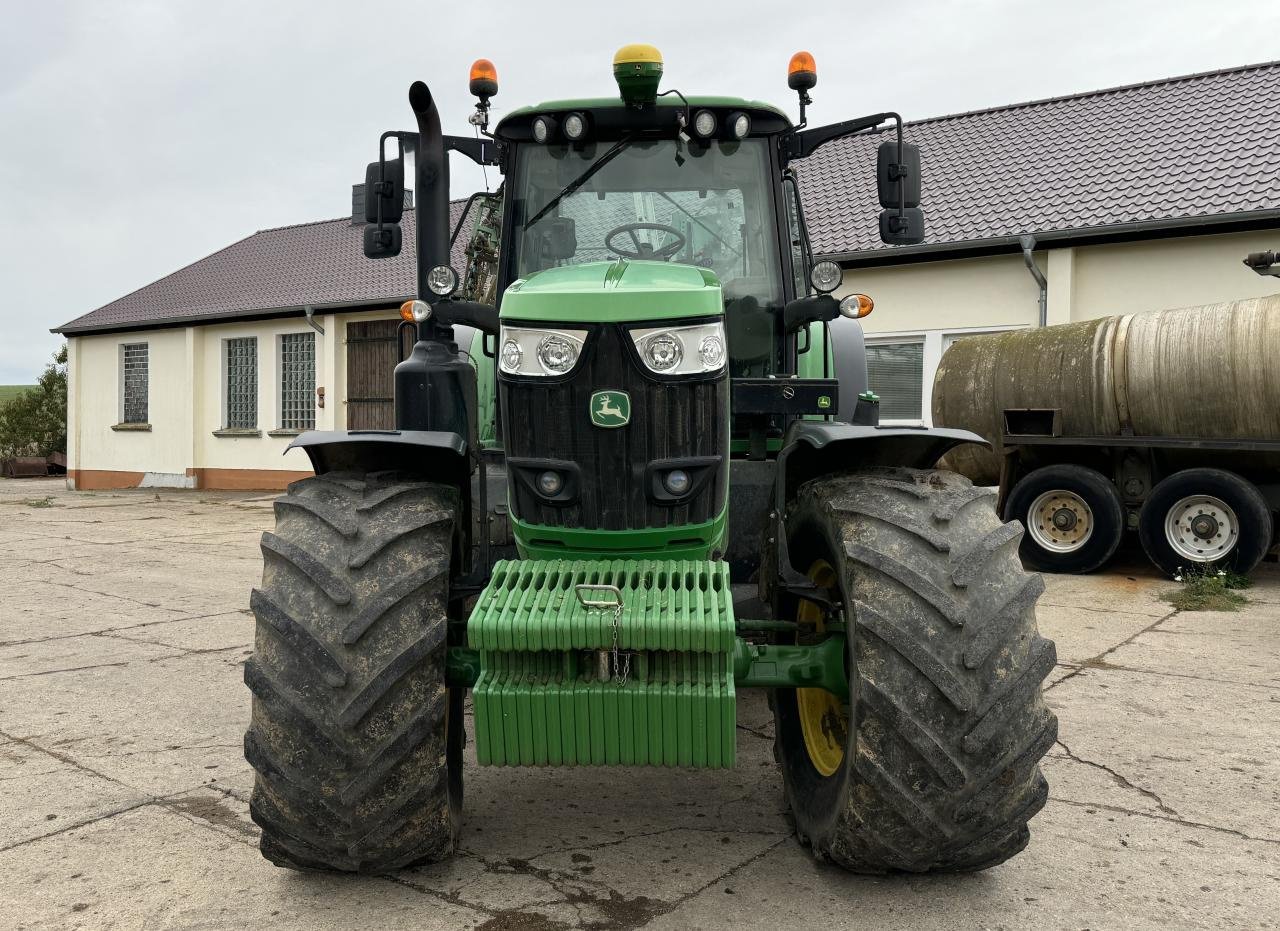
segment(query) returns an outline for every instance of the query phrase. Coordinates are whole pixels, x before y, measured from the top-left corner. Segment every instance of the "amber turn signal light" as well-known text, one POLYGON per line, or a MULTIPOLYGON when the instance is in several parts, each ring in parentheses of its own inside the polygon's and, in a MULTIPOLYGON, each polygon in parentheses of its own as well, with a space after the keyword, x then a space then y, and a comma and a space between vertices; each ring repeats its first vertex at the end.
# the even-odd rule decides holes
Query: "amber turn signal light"
POLYGON ((839 308, 840 314, 851 319, 860 319, 870 314, 874 308, 874 301, 867 295, 858 293, 846 296, 840 301, 839 308))

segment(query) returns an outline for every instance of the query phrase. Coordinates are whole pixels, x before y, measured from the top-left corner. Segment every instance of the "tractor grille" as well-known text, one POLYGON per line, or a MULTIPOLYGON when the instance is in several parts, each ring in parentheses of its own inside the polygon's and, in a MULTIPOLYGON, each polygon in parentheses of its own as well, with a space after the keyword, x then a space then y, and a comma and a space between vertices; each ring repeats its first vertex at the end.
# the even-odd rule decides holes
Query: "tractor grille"
POLYGON ((516 516, 527 523, 570 528, 613 530, 668 527, 710 521, 720 514, 727 490, 729 392, 726 374, 714 380, 661 381, 648 375, 628 345, 631 338, 621 325, 600 325, 592 331, 576 371, 570 379, 547 384, 535 379, 498 380, 507 458, 569 460, 581 469, 577 501, 565 506, 550 505, 519 481, 511 481, 511 499, 516 516), (725 462, 707 483, 687 501, 676 505, 660 505, 651 500, 646 490, 645 467, 654 460, 720 455, 725 462), (627 391, 631 401, 630 423, 616 430, 593 426, 588 412, 592 392, 607 389, 627 391))

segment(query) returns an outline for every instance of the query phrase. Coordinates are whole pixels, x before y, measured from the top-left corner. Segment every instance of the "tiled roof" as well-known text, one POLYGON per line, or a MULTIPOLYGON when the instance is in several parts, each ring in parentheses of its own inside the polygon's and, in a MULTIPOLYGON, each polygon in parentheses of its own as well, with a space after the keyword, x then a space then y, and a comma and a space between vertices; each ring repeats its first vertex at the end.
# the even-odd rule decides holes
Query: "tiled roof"
MULTIPOLYGON (((188 321, 207 321, 312 307, 344 305, 396 304, 416 294, 415 215, 410 209, 402 216, 403 246, 398 257, 376 260, 364 258, 362 244, 364 224, 353 224, 349 217, 263 230, 58 328, 59 333, 89 332, 188 321)), ((465 264, 466 230, 455 241, 452 264, 460 270, 465 264)), ((467 201, 450 202, 451 229, 461 215, 467 201)))
MULTIPOLYGON (((913 247, 888 247, 879 242, 874 178, 875 148, 887 133, 831 141, 798 166, 806 215, 816 254, 859 260, 906 259, 916 253, 1013 243, 1020 233, 1034 233, 1040 240, 1120 231, 1145 225, 1189 226, 1213 217, 1280 220, 1280 187, 1273 183, 1280 156, 1280 61, 941 117, 908 124, 907 138, 921 147, 926 243, 913 247)), ((406 212, 402 253, 397 258, 374 261, 362 257, 362 229, 346 218, 261 231, 59 328, 70 333, 222 319, 316 306, 394 304, 414 294, 414 216, 406 212)), ((461 271, 466 234, 455 243, 453 263, 461 271)), ((454 223, 465 202, 450 206, 454 223)))
MULTIPOLYGON (((1280 61, 924 120, 907 125, 906 138, 921 148, 926 244, 903 253, 1022 234, 1114 228, 1122 224, 1167 223, 1253 211, 1280 211, 1280 185, 1274 183, 1280 162, 1280 61)), ((892 248, 879 242, 874 174, 875 149, 889 132, 829 142, 798 166, 807 219, 816 254, 854 258, 892 248)))

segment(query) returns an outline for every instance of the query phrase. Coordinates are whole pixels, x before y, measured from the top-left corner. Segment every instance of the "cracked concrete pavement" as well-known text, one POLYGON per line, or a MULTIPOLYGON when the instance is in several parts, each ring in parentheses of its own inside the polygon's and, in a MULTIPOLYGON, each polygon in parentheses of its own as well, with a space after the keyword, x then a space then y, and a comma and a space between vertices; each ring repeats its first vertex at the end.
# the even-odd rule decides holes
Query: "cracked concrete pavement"
POLYGON ((1099 577, 1049 577, 1039 616, 1042 631, 1057 641, 1059 659, 1046 695, 1061 722, 1061 739, 1045 761, 1051 801, 1033 823, 1029 850, 1003 866, 972 876, 858 878, 814 862, 789 833, 771 751, 772 723, 761 695, 740 698, 739 763, 733 772, 566 769, 467 769, 467 811, 461 853, 450 862, 379 879, 299 875, 273 868, 259 856, 246 802, 253 778, 240 749, 250 701, 240 675, 253 638, 247 595, 259 577, 258 535, 272 523, 271 496, 204 492, 70 493, 57 480, 0 482, 0 928, 481 928, 485 929, 782 927, 971 928, 1280 928, 1280 570, 1266 565, 1240 613, 1177 614, 1158 598, 1167 584, 1136 558, 1099 577))

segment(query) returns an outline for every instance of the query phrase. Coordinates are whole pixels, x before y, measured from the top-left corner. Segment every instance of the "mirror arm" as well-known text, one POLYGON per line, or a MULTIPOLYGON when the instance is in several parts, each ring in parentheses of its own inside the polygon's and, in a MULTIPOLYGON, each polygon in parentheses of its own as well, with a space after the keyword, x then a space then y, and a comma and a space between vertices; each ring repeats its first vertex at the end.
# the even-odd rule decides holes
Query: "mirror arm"
POLYGON ((797 127, 783 137, 782 152, 784 162, 800 158, 805 158, 820 146, 834 139, 841 138, 871 129, 890 119, 897 121, 899 133, 901 132, 901 119, 896 113, 886 112, 801 131, 801 127, 797 127))
POLYGON ((439 300, 433 304, 433 318, 448 326, 462 325, 470 326, 492 335, 497 335, 500 328, 498 311, 496 307, 476 301, 450 298, 439 300))
POLYGON ((445 150, 457 151, 466 156, 479 165, 498 165, 500 160, 498 145, 492 138, 476 138, 448 135, 443 135, 445 150))
POLYGON ((828 293, 795 299, 786 304, 783 309, 784 331, 790 334, 816 321, 830 322, 839 316, 839 302, 828 293))

